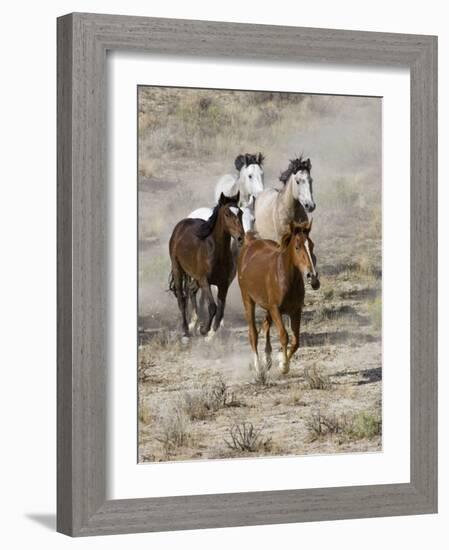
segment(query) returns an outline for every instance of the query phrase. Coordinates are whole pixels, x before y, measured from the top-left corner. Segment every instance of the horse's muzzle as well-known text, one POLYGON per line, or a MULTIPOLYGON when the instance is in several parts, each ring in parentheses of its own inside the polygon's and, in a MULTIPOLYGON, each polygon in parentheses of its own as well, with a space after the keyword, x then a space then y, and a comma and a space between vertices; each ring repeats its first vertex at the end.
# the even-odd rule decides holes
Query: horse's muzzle
POLYGON ((320 287, 320 281, 317 273, 317 275, 311 277, 310 282, 311 286, 313 290, 318 290, 320 287))

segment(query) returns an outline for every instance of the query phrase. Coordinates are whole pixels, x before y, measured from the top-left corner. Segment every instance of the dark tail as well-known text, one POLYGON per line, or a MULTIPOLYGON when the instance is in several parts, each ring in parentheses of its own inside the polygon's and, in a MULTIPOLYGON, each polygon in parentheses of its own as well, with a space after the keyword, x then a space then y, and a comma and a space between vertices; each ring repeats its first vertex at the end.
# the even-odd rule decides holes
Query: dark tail
POLYGON ((170 271, 168 279, 168 287, 167 291, 170 292, 172 292, 175 296, 176 298, 177 294, 176 287, 175 288, 173 272, 171 271, 170 271))
MULTIPOLYGON (((193 279, 185 274, 182 275, 181 290, 182 297, 187 298, 190 289, 195 287, 196 283, 193 279)), ((176 287, 174 277, 172 269, 169 274, 168 281, 168 287, 167 291, 173 293, 175 297, 178 297, 178 291, 176 287)))

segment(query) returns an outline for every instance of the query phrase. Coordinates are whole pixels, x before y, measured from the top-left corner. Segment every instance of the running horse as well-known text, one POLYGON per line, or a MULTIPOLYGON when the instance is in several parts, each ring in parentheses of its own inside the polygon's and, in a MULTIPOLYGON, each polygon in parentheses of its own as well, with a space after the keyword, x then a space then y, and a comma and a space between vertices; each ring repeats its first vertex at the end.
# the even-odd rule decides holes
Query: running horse
POLYGON ((273 321, 278 329, 282 349, 279 356, 279 368, 283 374, 288 372, 291 358, 298 348, 301 318, 305 293, 305 281, 309 282, 314 290, 318 289, 320 285, 313 261, 313 243, 309 236, 313 222, 300 222, 291 221, 286 232, 282 236, 280 245, 274 241, 255 238, 254 233, 247 234, 238 261, 238 279, 247 322, 249 326, 249 338, 254 357, 254 367, 257 373, 261 368, 257 347, 258 341, 258 333, 255 320, 255 305, 262 307, 267 313, 262 327, 266 337, 265 354, 266 369, 270 368, 272 364, 270 330, 273 321), (282 319, 283 314, 290 316, 293 338, 290 349, 288 349, 288 334, 282 319))
POLYGON ((169 287, 176 297, 182 318, 182 342, 187 342, 190 335, 186 311, 188 298, 190 298, 193 310, 197 311, 196 298, 197 290, 201 289, 208 305, 208 319, 200 324, 200 334, 212 337, 219 327, 223 317, 227 293, 232 280, 230 275, 235 268, 230 243, 232 236, 241 244, 244 236, 241 211, 238 206, 239 194, 232 197, 227 197, 222 193, 217 204, 208 220, 186 218, 182 220, 175 226, 169 242, 169 251, 172 267, 170 276, 169 287), (216 285, 218 289, 217 305, 212 294, 211 285, 216 285))
POLYGON ((269 188, 260 193, 256 199, 255 206, 255 228, 262 239, 270 239, 280 242, 282 236, 288 228, 290 221, 304 222, 308 220, 308 213, 313 212, 316 206, 313 196, 311 171, 312 167, 310 159, 301 156, 291 160, 287 169, 281 174, 279 178, 283 185, 281 189, 269 188))

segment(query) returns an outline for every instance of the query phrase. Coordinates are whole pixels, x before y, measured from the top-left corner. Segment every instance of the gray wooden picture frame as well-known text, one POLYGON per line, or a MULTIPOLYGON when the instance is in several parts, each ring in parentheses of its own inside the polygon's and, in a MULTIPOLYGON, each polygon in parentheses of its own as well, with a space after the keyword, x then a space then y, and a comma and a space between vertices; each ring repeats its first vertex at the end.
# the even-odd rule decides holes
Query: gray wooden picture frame
POLYGON ((58 18, 58 385, 57 530, 75 536, 252 525, 432 513, 437 511, 437 37, 430 36, 287 27, 75 13, 58 18), (107 348, 107 238, 106 119, 106 54, 107 50, 132 50, 137 52, 204 57, 365 64, 409 67, 411 76, 411 365, 411 466, 411 483, 396 484, 116 500, 106 499, 106 383, 108 359, 107 348))

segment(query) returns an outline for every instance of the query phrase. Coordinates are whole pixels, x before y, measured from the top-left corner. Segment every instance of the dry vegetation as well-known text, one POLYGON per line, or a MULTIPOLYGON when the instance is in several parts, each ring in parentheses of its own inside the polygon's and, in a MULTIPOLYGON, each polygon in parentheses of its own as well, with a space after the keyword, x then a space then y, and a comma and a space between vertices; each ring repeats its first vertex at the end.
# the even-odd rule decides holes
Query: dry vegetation
MULTIPOLYGON (((378 100, 283 94, 149 88, 139 88, 139 302, 139 460, 144 461, 182 460, 250 456, 372 451, 381 450, 381 280, 380 105, 378 100), (261 150, 266 156, 266 186, 277 185, 277 177, 294 153, 303 152, 312 158, 316 206, 313 234, 322 286, 316 293, 308 287, 301 331, 301 346, 286 377, 279 375, 274 362, 272 369, 256 375, 248 367, 251 358, 237 281, 233 281, 225 314, 225 327, 211 344, 198 337, 188 346, 181 345, 177 330, 179 317, 175 299, 166 292, 169 264, 167 245, 172 226, 196 207, 211 205, 214 185, 220 176, 233 171, 233 160, 238 152, 261 150)), ((277 333, 273 329, 273 348, 277 350, 277 333)))

